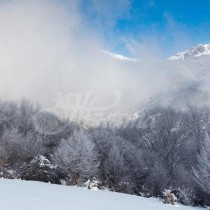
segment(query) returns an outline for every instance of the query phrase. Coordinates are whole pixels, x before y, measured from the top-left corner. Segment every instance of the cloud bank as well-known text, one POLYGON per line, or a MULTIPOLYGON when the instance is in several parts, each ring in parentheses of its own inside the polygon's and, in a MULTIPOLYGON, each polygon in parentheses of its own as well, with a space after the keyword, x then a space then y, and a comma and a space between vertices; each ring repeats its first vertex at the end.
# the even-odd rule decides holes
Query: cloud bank
MULTIPOLYGON (((101 51, 109 48, 109 44, 99 32, 85 20, 80 8, 81 2, 77 1, 68 1, 64 2, 53 0, 5 0, 0 2, 0 97, 4 99, 18 99, 22 97, 26 97, 39 102, 45 107, 54 107, 57 94, 66 95, 73 93, 88 93, 93 92, 102 96, 97 103, 106 103, 110 104, 113 96, 112 92, 120 92, 122 97, 117 106, 129 109, 134 105, 145 103, 158 93, 173 87, 174 81, 176 86, 179 84, 178 78, 178 73, 173 69, 168 69, 154 58, 160 53, 158 47, 154 50, 154 46, 159 46, 148 39, 141 44, 131 40, 127 41, 127 45, 130 52, 138 58, 140 62, 122 61, 114 59, 101 51)), ((103 4, 99 4, 98 1, 91 0, 90 4, 96 15, 96 22, 105 17, 111 15, 107 20, 108 27, 113 27, 118 18, 129 14, 130 1, 126 0, 122 0, 121 4, 115 3, 112 8, 109 1, 103 1, 103 4), (116 12, 119 5, 120 9, 116 12)))

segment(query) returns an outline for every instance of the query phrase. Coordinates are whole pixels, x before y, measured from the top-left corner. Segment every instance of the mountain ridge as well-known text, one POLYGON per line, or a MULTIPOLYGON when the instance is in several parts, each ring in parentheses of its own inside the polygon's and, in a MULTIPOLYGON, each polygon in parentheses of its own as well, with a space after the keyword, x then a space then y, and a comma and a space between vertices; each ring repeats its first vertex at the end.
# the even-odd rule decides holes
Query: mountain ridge
POLYGON ((206 44, 199 44, 193 47, 186 51, 178 52, 177 54, 173 55, 168 58, 170 60, 182 60, 196 58, 203 56, 210 55, 210 43, 206 44))

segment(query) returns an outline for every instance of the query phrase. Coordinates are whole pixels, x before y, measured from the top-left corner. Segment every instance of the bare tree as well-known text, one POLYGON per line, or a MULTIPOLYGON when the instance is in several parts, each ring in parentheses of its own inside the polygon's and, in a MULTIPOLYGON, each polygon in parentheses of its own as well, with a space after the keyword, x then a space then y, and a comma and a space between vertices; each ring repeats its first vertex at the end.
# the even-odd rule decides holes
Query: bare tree
POLYGON ((205 136, 203 144, 199 154, 198 154, 197 158, 198 162, 198 166, 197 167, 193 169, 194 176, 197 183, 204 192, 210 195, 210 141, 207 131, 205 136))
POLYGON ((188 140, 189 140, 189 134, 187 129, 186 131, 186 126, 183 113, 174 111, 173 109, 166 108, 164 109, 158 109, 154 110, 148 114, 146 116, 143 126, 144 130, 144 134, 142 136, 141 141, 143 141, 146 149, 147 149, 151 152, 156 154, 155 159, 159 159, 164 167, 168 170, 170 176, 174 174, 174 170, 181 159, 180 153, 188 140))
POLYGON ((1 137, 6 129, 9 129, 16 126, 17 122, 16 118, 17 118, 18 111, 18 107, 16 103, 12 102, 4 101, 0 101, 0 137, 1 137))
POLYGON ((17 126, 20 131, 22 134, 23 135, 27 135, 27 133, 32 131, 34 130, 33 121, 34 115, 38 112, 40 108, 38 104, 36 105, 35 105, 31 102, 28 100, 23 98, 20 102, 19 107, 19 111, 17 117, 17 126))

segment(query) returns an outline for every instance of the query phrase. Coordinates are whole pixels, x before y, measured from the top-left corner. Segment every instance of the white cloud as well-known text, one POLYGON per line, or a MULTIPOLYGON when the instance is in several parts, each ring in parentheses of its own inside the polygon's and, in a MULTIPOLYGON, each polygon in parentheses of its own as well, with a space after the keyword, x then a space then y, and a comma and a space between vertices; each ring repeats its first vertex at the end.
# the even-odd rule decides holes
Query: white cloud
MULTIPOLYGON (((121 62, 111 58, 97 49, 107 49, 108 43, 103 39, 101 34, 92 30, 90 25, 85 25, 86 21, 83 16, 79 11, 76 1, 69 2, 68 7, 56 0, 9 0, 0 2, 0 97, 10 99, 17 99, 24 96, 40 102, 46 106, 53 106, 57 93, 67 94, 73 92, 86 92, 91 91, 100 92, 101 95, 109 95, 108 93, 116 91, 121 92, 124 98, 120 105, 130 107, 131 103, 143 102, 158 92, 160 92, 170 86, 172 81, 170 73, 164 73, 165 69, 149 58, 154 58, 159 53, 159 49, 155 47, 156 54, 151 46, 159 46, 157 40, 152 41, 149 37, 143 40, 143 45, 135 41, 130 42, 129 48, 136 56, 140 55, 144 52, 142 57, 138 56, 139 62, 121 62)), ((104 1, 100 5, 97 0, 92 0, 92 4, 93 8, 101 17, 108 18, 108 22, 115 21, 129 11, 130 3, 128 0, 115 1, 104 1)))

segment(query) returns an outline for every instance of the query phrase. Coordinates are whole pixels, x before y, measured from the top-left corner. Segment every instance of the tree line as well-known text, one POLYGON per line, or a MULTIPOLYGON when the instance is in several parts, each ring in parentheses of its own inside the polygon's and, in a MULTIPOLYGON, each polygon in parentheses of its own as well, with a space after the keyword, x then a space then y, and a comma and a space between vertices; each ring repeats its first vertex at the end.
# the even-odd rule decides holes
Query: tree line
POLYGON ((210 205, 210 107, 204 106, 189 106, 183 110, 179 110, 168 107, 158 106, 141 111, 135 119, 131 119, 127 122, 117 127, 111 125, 107 123, 107 126, 84 127, 76 122, 62 118, 51 112, 43 111, 39 105, 35 104, 28 100, 24 99, 19 102, 4 101, 0 101, 0 176, 7 178, 20 178, 26 180, 35 180, 60 184, 64 183, 71 185, 82 185, 88 180, 97 180, 100 184, 101 188, 107 188, 113 191, 121 192, 149 197, 153 196, 162 198, 164 190, 171 190, 176 196, 180 202, 186 205, 210 205))

